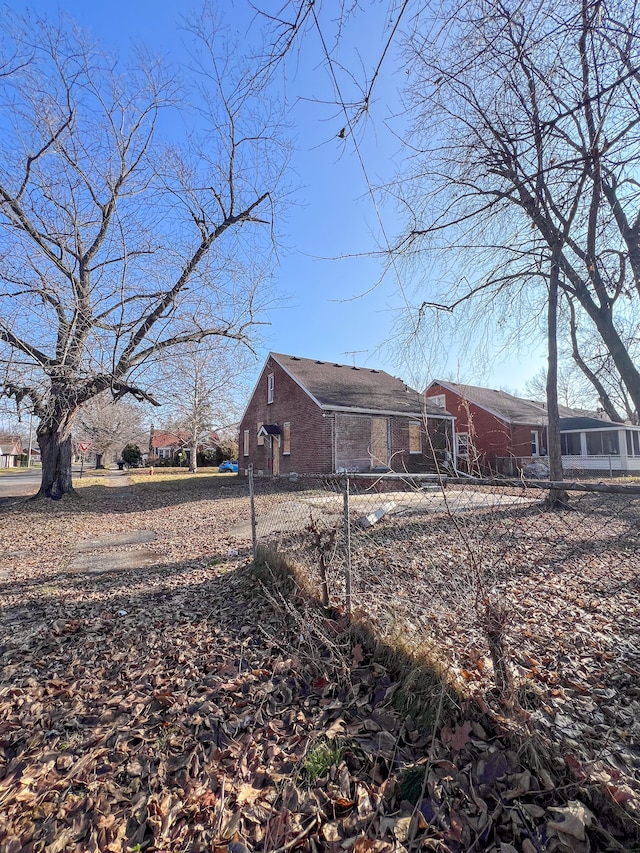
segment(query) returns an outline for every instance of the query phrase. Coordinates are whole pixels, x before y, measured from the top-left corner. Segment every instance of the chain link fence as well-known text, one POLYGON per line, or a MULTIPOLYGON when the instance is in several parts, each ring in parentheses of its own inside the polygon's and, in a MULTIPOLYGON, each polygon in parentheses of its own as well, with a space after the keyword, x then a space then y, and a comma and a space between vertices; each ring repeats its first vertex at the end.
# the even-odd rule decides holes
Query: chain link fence
POLYGON ((499 694, 513 699, 567 748, 613 767, 640 790, 640 526, 640 487, 608 482, 553 484, 567 490, 567 506, 555 512, 545 506, 550 484, 525 481, 473 480, 465 481, 427 476, 379 475, 294 476, 291 480, 250 479, 254 545, 275 549, 294 562, 329 605, 365 616, 381 637, 394 637, 408 647, 432 648, 445 665, 450 680, 469 695, 499 694))

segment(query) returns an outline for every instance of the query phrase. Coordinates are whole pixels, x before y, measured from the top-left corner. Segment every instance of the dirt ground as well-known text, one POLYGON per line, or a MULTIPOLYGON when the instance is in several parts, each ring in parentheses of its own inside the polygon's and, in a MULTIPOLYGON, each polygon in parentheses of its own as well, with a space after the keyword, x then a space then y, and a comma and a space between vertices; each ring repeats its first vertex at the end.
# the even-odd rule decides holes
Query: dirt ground
MULTIPOLYGON (((253 569, 249 544, 230 533, 249 514, 245 483, 233 478, 181 476, 112 485, 89 482, 70 501, 13 503, 0 509, 0 851, 219 851, 323 851, 482 850, 500 852, 634 850, 633 788, 611 775, 596 780, 570 758, 546 765, 532 740, 522 742, 496 714, 432 684, 429 713, 418 722, 405 673, 415 680, 417 670, 397 650, 394 659, 373 657, 364 639, 353 636, 341 611, 322 612, 316 604, 283 588, 267 568, 253 569)), ((356 543, 381 589, 393 579, 415 592, 415 571, 382 559, 383 525, 356 543)), ((581 674, 582 698, 605 707, 597 685, 581 674)), ((624 634, 632 640, 633 600, 629 598, 624 634)), ((359 595, 372 586, 363 569, 358 576, 359 595)), ((540 660, 537 671, 547 673, 552 667, 540 660)), ((406 528, 407 541, 415 541, 417 531, 406 528)))

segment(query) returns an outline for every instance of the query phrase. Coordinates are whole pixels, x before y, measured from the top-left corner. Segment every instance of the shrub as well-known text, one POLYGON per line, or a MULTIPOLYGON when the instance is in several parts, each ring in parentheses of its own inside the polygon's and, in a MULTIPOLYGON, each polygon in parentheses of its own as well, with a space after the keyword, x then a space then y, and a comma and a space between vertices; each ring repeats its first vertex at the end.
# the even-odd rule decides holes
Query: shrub
POLYGON ((142 463, 142 452, 140 448, 137 444, 129 443, 123 448, 121 456, 124 463, 132 467, 140 467, 142 463))

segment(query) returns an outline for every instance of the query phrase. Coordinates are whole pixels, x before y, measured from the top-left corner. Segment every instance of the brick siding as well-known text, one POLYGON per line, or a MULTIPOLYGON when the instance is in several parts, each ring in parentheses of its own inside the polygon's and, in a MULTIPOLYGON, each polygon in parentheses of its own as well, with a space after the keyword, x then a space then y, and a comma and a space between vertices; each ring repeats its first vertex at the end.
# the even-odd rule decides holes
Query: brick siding
MULTIPOLYGON (((280 366, 275 360, 269 359, 261 374, 240 426, 239 468, 241 472, 252 462, 255 471, 263 471, 265 475, 272 473, 269 456, 268 438, 263 446, 259 446, 257 437, 258 423, 281 425, 288 421, 291 425, 291 453, 283 456, 280 446, 280 474, 299 473, 331 473, 333 465, 332 448, 333 427, 332 418, 326 416, 309 396, 280 366), (268 377, 272 372, 274 376, 274 403, 267 404, 267 387, 268 377), (243 430, 249 430, 249 457, 244 457, 243 430)), ((274 446, 277 446, 277 440, 273 438, 274 446)))
POLYGON ((427 390, 427 396, 445 395, 446 409, 456 417, 455 426, 456 433, 469 433, 471 441, 479 457, 479 463, 488 470, 509 473, 514 472, 513 461, 518 460, 524 463, 531 460, 531 430, 537 430, 539 435, 539 449, 546 448, 546 427, 534 425, 511 425, 482 408, 464 399, 456 393, 434 382, 427 390))

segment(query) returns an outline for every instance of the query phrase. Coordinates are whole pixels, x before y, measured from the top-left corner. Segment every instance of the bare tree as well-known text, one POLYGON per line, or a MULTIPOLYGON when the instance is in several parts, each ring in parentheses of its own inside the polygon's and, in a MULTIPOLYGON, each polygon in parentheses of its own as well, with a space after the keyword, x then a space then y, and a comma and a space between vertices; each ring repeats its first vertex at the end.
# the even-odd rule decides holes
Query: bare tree
POLYGON ((91 399, 81 407, 78 413, 74 437, 91 444, 91 450, 96 454, 96 467, 102 467, 106 457, 115 452, 119 453, 127 443, 143 444, 148 436, 148 429, 141 406, 129 402, 125 399, 114 402, 110 394, 105 393, 91 399))
POLYGON ((0 389, 38 417, 37 435, 43 465, 40 495, 58 498, 71 491, 71 434, 80 405, 107 391, 116 401, 129 393, 138 401, 158 402, 145 386, 145 369, 172 347, 216 337, 246 342, 266 297, 260 287, 273 254, 274 214, 287 150, 279 141, 275 112, 256 75, 249 75, 232 48, 223 55, 205 16, 190 33, 197 43, 197 110, 188 111, 187 89, 178 90, 161 63, 123 68, 68 27, 21 19, 6 10, 1 14, 5 54, 27 57, 0 78, 0 298, 0 389), (170 150, 161 143, 159 121, 162 111, 173 138, 170 150), (174 141, 178 125, 186 130, 185 145, 174 141), (180 123, 167 120, 180 103, 180 123))
POLYGON ((189 470, 196 473, 198 448, 213 430, 223 429, 239 421, 241 410, 240 392, 244 389, 242 378, 248 368, 249 354, 246 348, 212 339, 197 343, 191 343, 175 349, 160 367, 157 382, 157 395, 159 400, 165 402, 176 430, 187 434, 190 451, 189 470))
POLYGON ((473 0, 447 6, 447 21, 419 21, 408 43, 417 167, 400 190, 411 216, 408 235, 396 247, 401 253, 442 252, 445 287, 422 302, 421 317, 432 308, 456 311, 467 305, 475 315, 485 307, 504 324, 519 323, 519 300, 527 319, 538 318, 555 286, 555 265, 559 300, 566 298, 587 318, 609 356, 636 410, 640 401, 640 370, 619 329, 634 322, 640 302, 640 207, 638 203, 637 172, 640 161, 640 31, 637 1, 627 3, 553 0, 524 0, 518 3, 473 0))
MULTIPOLYGON (((571 409, 596 411, 597 401, 585 378, 574 364, 563 357, 558 370, 558 400, 560 405, 571 409)), ((543 367, 530 379, 525 383, 524 392, 530 399, 541 401, 546 398, 546 384, 547 370, 543 367)))
MULTIPOLYGON (((597 335, 593 335, 593 329, 588 326, 586 332, 583 327, 579 327, 576 311, 572 300, 567 300, 569 311, 568 323, 571 346, 571 355, 575 364, 595 390, 603 410, 613 422, 623 422, 626 416, 632 423, 638 423, 638 411, 634 407, 610 353, 603 346, 597 335)), ((634 333, 620 329, 621 337, 634 360, 638 362, 638 339, 634 333)))

